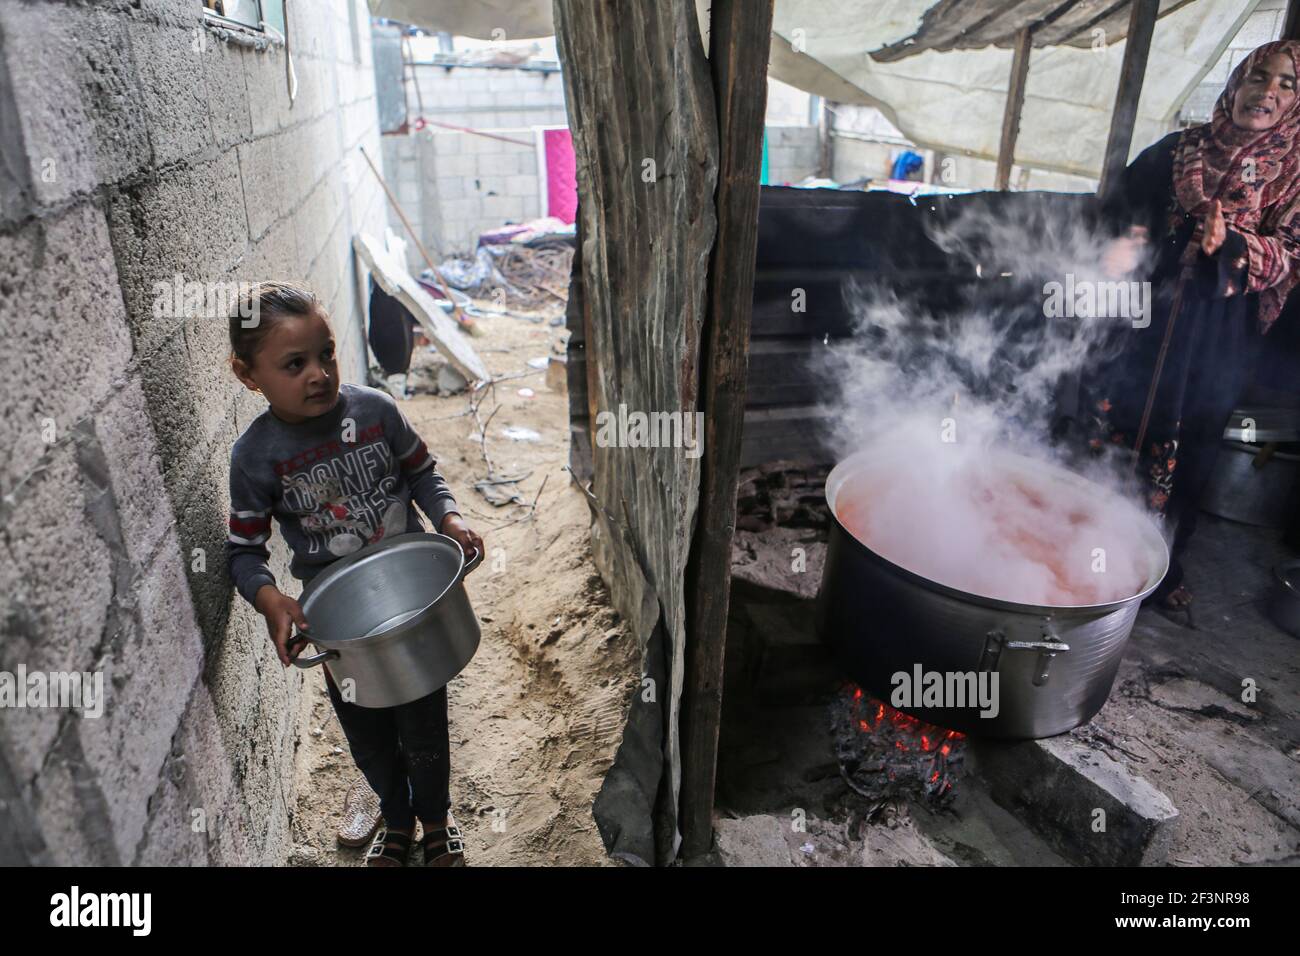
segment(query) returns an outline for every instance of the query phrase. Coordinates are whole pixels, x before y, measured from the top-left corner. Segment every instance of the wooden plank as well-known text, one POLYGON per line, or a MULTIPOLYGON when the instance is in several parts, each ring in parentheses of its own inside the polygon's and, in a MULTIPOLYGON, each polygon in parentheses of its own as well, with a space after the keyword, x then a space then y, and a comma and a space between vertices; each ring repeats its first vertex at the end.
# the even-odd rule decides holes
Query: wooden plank
POLYGON ((1009 86, 997 163, 995 188, 1001 191, 1008 190, 1020 124, 1032 46, 1032 27, 1025 26, 1017 34, 1012 63, 1009 86))
POLYGON ((430 341, 450 364, 470 383, 486 381, 491 377, 482 361, 455 322, 446 315, 433 298, 409 273, 403 264, 369 235, 361 233, 354 236, 353 247, 380 287, 389 295, 399 300, 417 319, 430 341))
POLYGON ((683 699, 681 821, 683 855, 689 858, 710 851, 731 567, 731 549, 743 425, 758 220, 763 129, 766 104, 766 78, 774 0, 713 0, 710 15, 710 59, 719 134, 718 188, 716 198, 718 232, 709 272, 709 298, 701 361, 701 402, 705 424, 699 507, 690 561, 686 569, 687 655, 683 699))
MULTIPOLYGON (((587 322, 584 332, 590 403, 595 415, 619 410, 695 416, 698 395, 700 336, 706 307, 708 264, 716 230, 717 128, 709 71, 694 4, 631 0, 619 3, 555 0, 556 37, 575 152, 582 248, 581 273, 587 322)), ((592 492, 616 527, 602 538, 609 547, 592 553, 617 609, 628 620, 637 620, 643 592, 627 569, 635 567, 656 596, 668 659, 667 685, 654 688, 664 727, 664 785, 655 823, 657 863, 670 863, 676 854, 681 767, 680 710, 686 642, 684 578, 700 486, 699 457, 685 448, 631 446, 616 440, 594 446, 592 492)), ((652 635, 636 633, 643 649, 652 635)))
POLYGON ((1120 176, 1127 165, 1136 117, 1160 0, 1133 0, 1131 15, 1117 94, 1103 164, 1098 194, 1105 197, 1120 180, 1120 176))
POLYGON ((750 467, 781 459, 805 459, 823 464, 833 464, 835 460, 832 430, 837 414, 833 409, 818 404, 746 410, 741 458, 741 467, 750 467))

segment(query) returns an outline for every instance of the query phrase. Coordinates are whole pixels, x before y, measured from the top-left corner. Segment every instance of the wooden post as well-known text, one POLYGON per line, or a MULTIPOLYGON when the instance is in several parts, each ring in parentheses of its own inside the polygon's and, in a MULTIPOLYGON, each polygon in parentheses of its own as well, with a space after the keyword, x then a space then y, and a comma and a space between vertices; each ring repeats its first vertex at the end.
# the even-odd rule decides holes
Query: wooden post
POLYGON ((774 0, 712 0, 710 34, 710 62, 719 130, 719 163, 716 201, 718 232, 710 263, 706 325, 702 332, 700 407, 705 417, 697 520, 686 574, 687 638, 683 699, 681 825, 685 858, 710 851, 731 568, 731 554, 746 386, 757 238, 762 142, 766 101, 766 80, 774 0))
POLYGON ((1098 191, 1099 195, 1105 196, 1114 188, 1127 164, 1151 43, 1161 0, 1133 0, 1119 83, 1098 191))
POLYGON ((1033 26, 1029 25, 1019 30, 1016 39, 998 158, 995 185, 997 190, 1005 190, 1009 188, 1015 150, 1020 124, 1032 45, 1033 26))
MULTIPOLYGON (((656 0, 554 0, 555 30, 574 149, 583 250, 581 258, 585 357, 591 370, 589 410, 617 415, 621 405, 635 413, 682 412, 693 426, 700 396, 700 356, 709 307, 709 265, 717 234, 718 125, 710 62, 704 51, 694 4, 656 0)), ((687 655, 686 576, 701 485, 702 458, 690 448, 631 442, 615 436, 592 447, 592 491, 610 521, 592 555, 618 612, 635 627, 643 649, 656 632, 661 635, 671 678, 657 689, 654 704, 662 715, 662 777, 644 799, 653 815, 654 860, 667 864, 678 853, 681 797, 681 698, 687 655)), ((737 79, 737 90, 748 96, 764 85, 745 76, 737 79)), ((771 35, 764 32, 761 47, 765 63, 771 35)), ((648 771, 647 754, 632 759, 648 771)))
POLYGON ((817 177, 831 179, 833 175, 833 160, 831 132, 833 122, 832 105, 823 97, 819 97, 818 121, 817 125, 818 141, 818 156, 817 177))
POLYGON ((1289 0, 1286 18, 1280 39, 1300 40, 1300 0, 1289 0))

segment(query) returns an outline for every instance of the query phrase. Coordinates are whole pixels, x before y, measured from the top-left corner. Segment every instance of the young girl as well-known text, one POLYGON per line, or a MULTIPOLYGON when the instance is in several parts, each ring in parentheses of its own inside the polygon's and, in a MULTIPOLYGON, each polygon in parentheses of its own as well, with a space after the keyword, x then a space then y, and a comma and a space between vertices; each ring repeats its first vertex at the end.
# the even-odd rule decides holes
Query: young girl
MULTIPOLYGON (((469 556, 484 544, 457 513, 457 504, 425 446, 390 396, 364 386, 340 385, 334 339, 324 310, 311 292, 287 283, 263 283, 250 291, 230 318, 231 366, 243 385, 265 397, 270 405, 235 442, 231 459, 228 564, 236 590, 262 614, 282 665, 290 665, 292 628, 309 629, 299 603, 279 589, 267 565, 271 519, 274 515, 292 552, 291 572, 304 583, 337 558, 391 535, 424 530, 412 504, 418 504, 435 528, 456 540, 469 556)), ((373 709, 345 701, 326 670, 328 692, 358 767, 378 796, 384 821, 366 857, 370 866, 406 866, 418 818, 423 827, 422 858, 426 866, 464 865, 463 843, 449 811, 449 743, 446 688, 398 707, 373 709)))

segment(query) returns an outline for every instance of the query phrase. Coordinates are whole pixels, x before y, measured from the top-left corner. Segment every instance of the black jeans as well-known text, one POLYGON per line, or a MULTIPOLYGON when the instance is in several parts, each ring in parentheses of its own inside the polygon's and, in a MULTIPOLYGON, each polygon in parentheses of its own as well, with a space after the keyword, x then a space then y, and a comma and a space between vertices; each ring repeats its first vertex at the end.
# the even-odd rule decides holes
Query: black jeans
POLYGON ((326 680, 330 697, 357 766, 380 799, 381 812, 389 828, 409 830, 417 816, 428 827, 442 827, 450 807, 449 786, 450 771, 447 696, 445 687, 413 702, 389 708, 366 708, 343 700, 327 671, 326 680))

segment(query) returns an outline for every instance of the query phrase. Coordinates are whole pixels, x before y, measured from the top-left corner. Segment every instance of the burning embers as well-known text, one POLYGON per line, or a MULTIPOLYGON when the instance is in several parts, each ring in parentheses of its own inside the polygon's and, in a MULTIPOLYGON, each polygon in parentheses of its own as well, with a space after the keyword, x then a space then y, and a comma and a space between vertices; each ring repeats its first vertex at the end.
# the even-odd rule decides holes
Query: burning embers
POLYGON ((832 728, 841 774, 851 788, 874 803, 907 796, 923 798, 932 806, 943 806, 951 799, 955 780, 963 759, 964 734, 925 723, 865 694, 859 687, 849 684, 831 705, 832 728))

